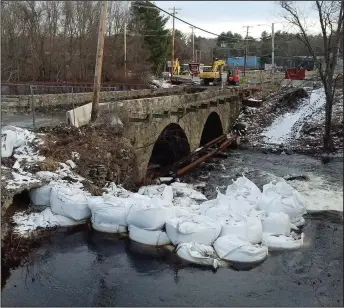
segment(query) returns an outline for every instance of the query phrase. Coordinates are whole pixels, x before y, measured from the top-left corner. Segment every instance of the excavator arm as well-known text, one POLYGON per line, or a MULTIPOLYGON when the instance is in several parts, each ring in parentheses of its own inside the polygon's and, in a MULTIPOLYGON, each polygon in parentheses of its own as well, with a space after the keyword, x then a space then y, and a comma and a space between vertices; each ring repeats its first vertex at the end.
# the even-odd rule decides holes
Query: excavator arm
POLYGON ((220 68, 224 66, 225 65, 225 61, 223 60, 215 60, 213 63, 212 70, 213 72, 217 72, 219 69, 220 68))

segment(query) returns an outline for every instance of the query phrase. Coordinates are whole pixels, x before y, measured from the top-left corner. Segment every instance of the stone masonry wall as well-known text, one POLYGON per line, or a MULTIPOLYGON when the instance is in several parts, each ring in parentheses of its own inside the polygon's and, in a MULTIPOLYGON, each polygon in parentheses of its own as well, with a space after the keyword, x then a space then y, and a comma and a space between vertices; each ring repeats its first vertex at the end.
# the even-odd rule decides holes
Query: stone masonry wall
MULTIPOLYGON (((71 94, 73 93, 54 94, 34 95, 35 103, 35 108, 44 108, 63 107, 67 109, 73 109, 73 103, 75 107, 83 105, 92 102, 93 92, 88 92, 86 93, 79 93, 71 94)), ((175 87, 167 89, 147 89, 139 90, 117 91, 108 91, 100 93, 100 102, 118 101, 130 99, 137 99, 145 97, 149 97, 171 95, 184 92, 186 88, 180 87, 175 87)), ((8 95, 1 96, 2 108, 3 111, 31 111, 31 101, 32 99, 30 95, 18 95, 14 96, 8 95)))

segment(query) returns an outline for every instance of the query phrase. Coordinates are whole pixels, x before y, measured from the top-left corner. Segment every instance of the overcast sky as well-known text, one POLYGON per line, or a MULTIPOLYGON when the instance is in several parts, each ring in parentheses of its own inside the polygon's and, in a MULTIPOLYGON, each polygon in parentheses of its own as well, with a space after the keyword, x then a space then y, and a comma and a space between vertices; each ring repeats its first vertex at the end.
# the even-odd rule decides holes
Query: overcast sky
MULTIPOLYGON (((289 25, 282 21, 281 14, 283 12, 276 1, 154 1, 157 6, 165 10, 175 7, 180 9, 176 16, 194 25, 212 32, 218 34, 229 31, 239 33, 244 36, 246 32, 246 25, 252 26, 249 30, 249 35, 259 38, 262 31, 271 32, 271 23, 275 22, 275 31, 279 30, 292 31, 289 25)), ((307 9, 307 17, 314 27, 311 28, 313 33, 316 29, 320 29, 317 24, 316 16, 314 11, 307 9)), ((190 34, 191 30, 188 25, 176 19, 175 24, 176 29, 181 30, 182 32, 190 34)), ((198 30, 195 30, 195 35, 200 35, 206 37, 214 38, 216 37, 198 30)), ((304 9, 313 1, 306 1, 300 2, 304 9)), ((172 28, 172 17, 167 23, 166 27, 172 28)))

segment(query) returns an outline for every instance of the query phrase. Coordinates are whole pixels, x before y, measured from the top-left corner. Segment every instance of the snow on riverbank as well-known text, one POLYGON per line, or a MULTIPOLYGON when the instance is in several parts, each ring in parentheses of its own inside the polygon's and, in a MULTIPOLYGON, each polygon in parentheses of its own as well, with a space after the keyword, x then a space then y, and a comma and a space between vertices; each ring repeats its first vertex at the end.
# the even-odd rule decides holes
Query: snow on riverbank
POLYGON ((289 184, 298 190, 303 197, 306 202, 307 211, 322 211, 331 210, 343 212, 343 191, 342 187, 331 185, 325 182, 319 177, 312 177, 311 181, 301 181, 297 180, 289 182, 289 184))
POLYGON ((299 134, 302 127, 302 125, 298 125, 296 124, 301 123, 309 116, 325 105, 325 94, 323 88, 319 88, 311 92, 309 99, 304 99, 304 103, 294 112, 284 114, 277 118, 268 128, 263 131, 261 135, 264 136, 264 141, 268 143, 284 144, 289 142, 291 138, 299 138, 299 134))

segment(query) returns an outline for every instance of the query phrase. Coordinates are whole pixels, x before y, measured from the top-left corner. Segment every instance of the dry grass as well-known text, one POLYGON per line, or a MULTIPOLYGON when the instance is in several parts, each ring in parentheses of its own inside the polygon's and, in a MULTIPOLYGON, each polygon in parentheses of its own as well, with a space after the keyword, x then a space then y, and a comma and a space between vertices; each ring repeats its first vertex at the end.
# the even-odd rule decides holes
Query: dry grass
POLYGON ((45 134, 44 143, 40 150, 41 154, 47 157, 50 162, 48 165, 53 166, 55 162, 65 162, 66 160, 73 159, 72 152, 77 152, 80 156, 80 160, 72 160, 77 164, 76 172, 98 186, 103 186, 107 181, 111 181, 122 184, 128 187, 132 187, 135 181, 136 169, 136 158, 134 150, 129 140, 115 133, 111 126, 101 125, 94 127, 89 126, 78 129, 71 127, 60 127, 52 129, 45 134))

